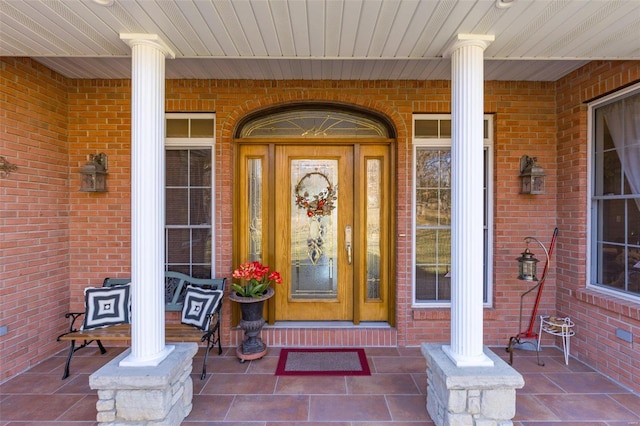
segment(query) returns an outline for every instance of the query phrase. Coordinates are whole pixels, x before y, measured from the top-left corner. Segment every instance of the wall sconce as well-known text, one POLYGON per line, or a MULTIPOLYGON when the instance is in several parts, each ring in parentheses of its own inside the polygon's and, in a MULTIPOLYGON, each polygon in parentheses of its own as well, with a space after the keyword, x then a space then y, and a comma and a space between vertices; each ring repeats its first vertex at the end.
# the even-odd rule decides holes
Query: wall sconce
POLYGON ((545 191, 545 177, 544 170, 536 164, 538 158, 523 155, 520 160, 520 164, 521 194, 543 194, 545 191))
POLYGON ((10 163, 4 156, 0 156, 0 176, 3 177, 8 177, 11 172, 17 170, 17 165, 10 163))
POLYGON ((87 192, 106 192, 107 159, 107 155, 103 153, 91 154, 87 157, 88 161, 82 168, 81 173, 82 178, 80 191, 87 192))

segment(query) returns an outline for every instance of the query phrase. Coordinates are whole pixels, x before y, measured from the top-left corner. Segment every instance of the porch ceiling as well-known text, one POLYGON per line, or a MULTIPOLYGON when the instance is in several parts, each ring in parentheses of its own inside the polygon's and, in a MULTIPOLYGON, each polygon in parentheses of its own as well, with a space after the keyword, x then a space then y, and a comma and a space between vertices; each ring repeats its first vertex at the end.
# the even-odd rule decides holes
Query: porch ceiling
POLYGON ((166 62, 166 78, 241 79, 424 80, 450 79, 450 62, 443 55, 449 42, 459 33, 492 34, 496 39, 485 51, 485 79, 554 81, 591 60, 640 59, 640 0, 274 0, 0 0, 0 56, 28 56, 69 78, 131 78, 131 50, 118 36, 122 33, 157 33, 174 51, 176 58, 166 62))

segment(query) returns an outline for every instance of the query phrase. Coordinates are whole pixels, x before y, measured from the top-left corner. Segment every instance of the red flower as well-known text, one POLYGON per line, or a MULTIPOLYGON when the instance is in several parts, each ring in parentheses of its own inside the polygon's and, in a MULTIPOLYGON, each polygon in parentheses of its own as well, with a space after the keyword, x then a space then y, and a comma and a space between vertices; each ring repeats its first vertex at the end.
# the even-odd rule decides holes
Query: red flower
POLYGON ((268 280, 273 281, 277 284, 281 284, 282 283, 282 279, 279 273, 280 272, 274 271, 268 276, 268 280))
POLYGON ((277 284, 282 284, 282 279, 278 271, 269 272, 270 268, 257 261, 242 263, 232 274, 233 278, 246 282, 243 284, 232 284, 232 288, 239 295, 247 297, 261 297, 273 281, 277 284))

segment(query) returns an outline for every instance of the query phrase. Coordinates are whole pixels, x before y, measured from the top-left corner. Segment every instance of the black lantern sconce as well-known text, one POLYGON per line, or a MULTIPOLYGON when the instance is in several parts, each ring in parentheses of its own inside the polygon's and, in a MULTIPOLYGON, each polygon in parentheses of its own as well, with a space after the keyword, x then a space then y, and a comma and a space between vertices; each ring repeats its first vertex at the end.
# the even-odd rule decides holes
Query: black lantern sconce
POLYGON ((529 250, 529 244, 531 241, 535 241, 541 246, 545 253, 546 257, 546 265, 542 280, 544 280, 549 264, 550 260, 548 251, 542 243, 537 239, 533 237, 525 237, 525 241, 527 245, 525 251, 521 253, 521 257, 515 259, 519 262, 519 272, 518 279, 526 281, 538 281, 537 274, 537 264, 539 260, 535 258, 533 253, 529 250))
POLYGON ((520 194, 544 194, 545 190, 545 177, 544 170, 536 164, 538 158, 525 155, 520 158, 520 171, 521 187, 520 194))
POLYGON ((107 192, 106 186, 107 164, 107 155, 103 153, 91 154, 88 157, 88 162, 82 167, 81 174, 81 186, 80 191, 87 192, 107 192))

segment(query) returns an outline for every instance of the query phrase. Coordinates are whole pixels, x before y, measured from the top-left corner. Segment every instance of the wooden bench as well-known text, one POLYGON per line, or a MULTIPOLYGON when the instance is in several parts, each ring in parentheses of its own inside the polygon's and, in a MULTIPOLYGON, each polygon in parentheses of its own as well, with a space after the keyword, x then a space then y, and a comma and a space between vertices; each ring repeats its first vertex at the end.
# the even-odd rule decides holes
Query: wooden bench
MULTIPOLYGON (((75 352, 87 346, 95 340, 102 354, 107 352, 101 341, 127 341, 131 339, 131 327, 130 323, 112 325, 108 327, 84 330, 80 329, 85 312, 70 312, 64 316, 71 319, 69 330, 57 337, 57 341, 69 341, 70 345, 62 379, 66 379, 69 375, 69 368, 72 357, 75 352), (83 342, 77 346, 76 342, 83 342)), ((165 324, 165 341, 170 342, 206 342, 206 349, 202 369, 201 379, 206 378, 206 365, 209 352, 217 343, 219 356, 222 352, 222 348, 220 336, 220 315, 222 307, 222 299, 217 308, 212 314, 209 328, 205 331, 188 324, 165 324)), ((224 291, 226 283, 226 278, 205 279, 195 278, 178 272, 169 271, 165 272, 165 311, 181 311, 188 284, 204 288, 224 291)), ((112 287, 129 283, 130 278, 104 278, 103 287, 112 287)))

